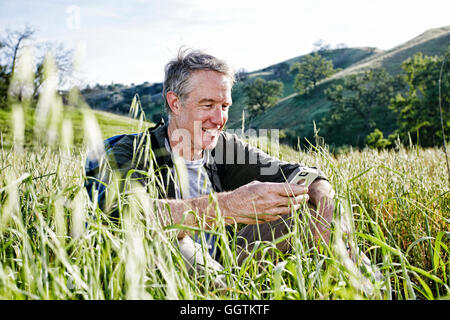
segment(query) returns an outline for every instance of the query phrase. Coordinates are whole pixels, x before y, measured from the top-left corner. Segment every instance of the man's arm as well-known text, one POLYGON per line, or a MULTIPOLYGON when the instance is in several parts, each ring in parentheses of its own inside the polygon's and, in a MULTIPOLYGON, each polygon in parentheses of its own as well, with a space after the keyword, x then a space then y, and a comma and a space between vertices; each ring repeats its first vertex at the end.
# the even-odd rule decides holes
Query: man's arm
MULTIPOLYGON (((170 209, 170 220, 176 224, 182 224, 192 226, 199 226, 203 228, 210 228, 217 220, 216 210, 215 208, 217 204, 226 223, 230 224, 234 223, 253 224, 269 222, 279 219, 281 215, 290 213, 292 209, 296 209, 309 199, 308 189, 300 185, 281 183, 261 182, 255 181, 228 192, 223 192, 215 194, 218 203, 211 203, 208 196, 183 200, 156 200, 163 205, 169 205, 170 209), (200 216, 196 217, 191 214, 185 214, 190 210, 194 211, 200 216), (200 221, 205 221, 205 225, 198 225, 200 221)), ((162 221, 169 221, 166 210, 160 210, 160 217, 162 221)), ((185 235, 180 233, 179 238, 185 235)))
MULTIPOLYGON (((224 150, 219 158, 224 164, 223 182, 223 186, 225 190, 233 189, 243 184, 253 180, 280 182, 289 181, 304 165, 297 163, 293 163, 285 162, 270 156, 257 148, 251 146, 234 135, 224 134, 218 145, 219 150, 224 150), (227 156, 231 149, 231 157, 227 156), (241 159, 246 161, 237 161, 241 159)), ((333 195, 334 192, 324 173, 320 170, 313 168, 318 171, 319 176, 309 187, 309 192, 308 190, 310 211, 316 222, 311 226, 315 241, 318 242, 321 236, 328 243, 330 236, 330 224, 333 217, 334 206, 333 195)))
MULTIPOLYGON (((223 133, 218 142, 214 155, 221 178, 222 186, 224 190, 233 190, 252 181, 257 180, 263 182, 283 182, 290 181, 291 177, 305 166, 300 163, 289 162, 283 161, 266 153, 242 140, 234 134, 223 133)), ((326 179, 325 174, 321 171, 316 169, 321 179, 326 179)))

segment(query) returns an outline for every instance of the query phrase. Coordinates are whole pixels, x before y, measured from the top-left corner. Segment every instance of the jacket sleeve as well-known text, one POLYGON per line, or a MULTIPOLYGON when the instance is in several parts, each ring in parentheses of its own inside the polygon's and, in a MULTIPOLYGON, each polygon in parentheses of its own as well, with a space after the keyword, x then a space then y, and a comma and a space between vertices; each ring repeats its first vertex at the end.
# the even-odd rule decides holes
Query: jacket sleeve
POLYGON ((114 145, 111 149, 107 151, 100 165, 99 171, 97 175, 98 179, 102 183, 98 184, 98 196, 97 196, 99 208, 106 213, 112 216, 117 216, 118 203, 116 198, 118 195, 116 191, 123 192, 124 182, 127 177, 131 180, 137 181, 145 186, 148 176, 148 159, 145 159, 145 148, 138 146, 142 135, 127 135, 114 145), (118 184, 111 184, 113 175, 116 176, 118 184), (117 186, 119 189, 115 190, 117 186))
MULTIPOLYGON (((222 188, 225 190, 233 190, 252 181, 257 180, 263 182, 286 182, 305 166, 300 163, 294 163, 282 161, 269 155, 261 150, 248 144, 233 134, 224 133, 218 142, 215 154, 215 159, 219 170, 219 174, 222 178, 222 188)), ((317 170, 319 174, 318 179, 328 179, 323 172, 314 167, 310 167, 317 170)))
POLYGON ((118 174, 119 182, 122 180, 129 170, 133 169, 132 161, 134 152, 133 149, 133 143, 134 137, 125 136, 113 147, 107 151, 100 163, 97 175, 98 180, 102 182, 97 184, 98 188, 97 193, 98 204, 100 209, 111 216, 118 217, 117 206, 117 201, 111 198, 115 193, 111 191, 111 187, 112 177, 114 172, 118 174))
MULTIPOLYGON (((108 163, 105 173, 107 187, 102 189, 102 194, 99 194, 99 205, 101 209, 107 212, 118 206, 117 201, 111 201, 105 197, 105 192, 111 182, 112 173, 115 172, 118 179, 119 192, 123 192, 125 180, 132 181, 141 183, 146 189, 151 198, 175 198, 175 193, 172 173, 170 169, 171 165, 171 157, 165 147, 160 147, 152 134, 143 133, 136 136, 129 135, 125 137, 116 144, 114 146, 107 155, 108 163)), ((113 191, 112 196, 116 195, 113 191)))

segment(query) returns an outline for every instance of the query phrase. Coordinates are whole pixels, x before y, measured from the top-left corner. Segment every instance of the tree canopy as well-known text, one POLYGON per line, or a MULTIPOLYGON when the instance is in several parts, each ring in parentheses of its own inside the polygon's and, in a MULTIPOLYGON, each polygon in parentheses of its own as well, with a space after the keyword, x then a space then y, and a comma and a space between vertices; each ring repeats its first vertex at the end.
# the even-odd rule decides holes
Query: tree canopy
POLYGON ((315 52, 315 53, 307 55, 299 62, 294 63, 291 67, 290 72, 296 74, 295 80, 294 87, 300 95, 305 94, 314 89, 319 81, 328 77, 335 73, 332 61, 326 59, 322 57, 319 53, 315 52))
POLYGON ((269 108, 274 106, 278 100, 282 96, 283 90, 283 83, 278 81, 272 80, 267 81, 261 78, 256 78, 256 79, 248 83, 244 87, 244 92, 247 98, 248 106, 248 110, 252 117, 267 110, 269 108))
POLYGON ((21 99, 22 94, 26 91, 26 95, 31 97, 36 98, 39 93, 46 78, 46 66, 54 64, 57 69, 58 86, 70 86, 75 79, 72 74, 72 65, 73 55, 72 50, 65 49, 63 45, 59 43, 44 42, 35 40, 35 30, 30 26, 26 26, 21 29, 11 30, 7 29, 0 37, 0 108, 7 108, 6 97, 8 92, 4 90, 9 87, 9 98, 21 99), (36 49, 33 55, 31 48, 36 49), (18 66, 20 61, 22 61, 22 66, 18 66), (25 73, 28 78, 24 81, 25 73))
POLYGON ((450 76, 449 71, 450 46, 444 56, 425 56, 420 52, 409 58, 402 63, 402 67, 405 72, 404 79, 409 87, 407 93, 398 93, 390 106, 398 115, 398 126, 397 133, 405 144, 410 138, 413 143, 417 143, 423 146, 428 146, 441 145, 443 141, 442 125, 443 123, 444 133, 449 131, 450 125, 449 105, 450 103, 450 76), (442 124, 441 123, 441 110, 442 108, 442 124))
POLYGON ((328 99, 332 104, 330 110, 330 115, 324 122, 329 135, 340 136, 341 143, 351 144, 356 143, 360 145, 364 142, 364 138, 371 132, 378 128, 384 130, 389 127, 396 121, 395 116, 388 106, 395 93, 401 88, 402 82, 388 74, 384 69, 373 69, 360 73, 351 75, 345 78, 342 84, 336 84, 324 91, 328 99))

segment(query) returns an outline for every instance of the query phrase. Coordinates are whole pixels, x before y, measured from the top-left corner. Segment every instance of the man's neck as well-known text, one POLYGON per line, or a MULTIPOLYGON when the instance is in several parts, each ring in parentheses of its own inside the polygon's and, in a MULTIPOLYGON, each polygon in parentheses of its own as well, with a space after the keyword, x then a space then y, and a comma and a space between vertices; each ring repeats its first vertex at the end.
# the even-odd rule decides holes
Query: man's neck
POLYGON ((168 140, 173 153, 187 160, 200 160, 203 156, 203 150, 194 148, 194 145, 192 141, 192 137, 188 136, 184 136, 183 133, 187 131, 183 130, 176 130, 178 129, 174 123, 169 121, 168 128, 168 140))

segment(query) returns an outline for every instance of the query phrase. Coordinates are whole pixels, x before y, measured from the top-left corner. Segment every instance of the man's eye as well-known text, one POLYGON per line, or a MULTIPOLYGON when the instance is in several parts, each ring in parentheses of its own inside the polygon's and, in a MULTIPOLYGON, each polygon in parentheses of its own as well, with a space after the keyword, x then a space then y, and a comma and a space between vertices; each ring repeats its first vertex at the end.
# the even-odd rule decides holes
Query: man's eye
POLYGON ((229 109, 229 105, 222 105, 222 109, 224 110, 228 110, 229 109))

